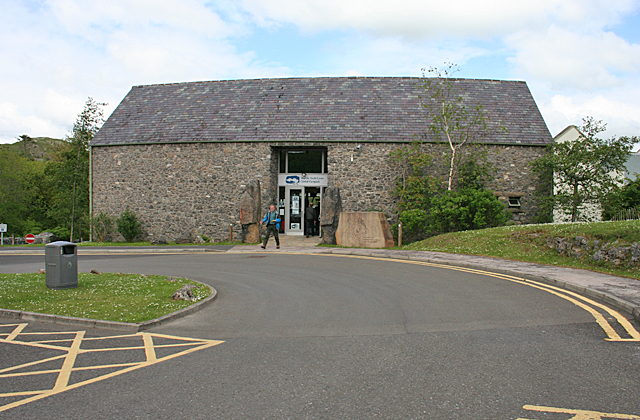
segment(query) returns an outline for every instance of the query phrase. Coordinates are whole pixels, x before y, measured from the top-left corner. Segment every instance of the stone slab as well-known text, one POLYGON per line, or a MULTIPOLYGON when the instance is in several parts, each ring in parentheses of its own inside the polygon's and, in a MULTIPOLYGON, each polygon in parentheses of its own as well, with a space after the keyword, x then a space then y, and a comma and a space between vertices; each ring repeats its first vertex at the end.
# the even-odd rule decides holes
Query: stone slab
POLYGON ((384 248, 389 248, 394 246, 394 242, 389 225, 383 212, 341 212, 337 231, 335 235, 337 245, 349 247, 384 248))

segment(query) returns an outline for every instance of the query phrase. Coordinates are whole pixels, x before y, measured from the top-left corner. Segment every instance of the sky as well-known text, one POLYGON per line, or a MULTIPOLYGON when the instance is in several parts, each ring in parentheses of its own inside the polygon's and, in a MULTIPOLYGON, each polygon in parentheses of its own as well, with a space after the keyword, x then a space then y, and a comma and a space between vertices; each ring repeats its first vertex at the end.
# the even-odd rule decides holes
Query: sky
POLYGON ((640 136, 640 0, 446 0, 199 0, 0 0, 0 143, 13 143, 19 135, 61 138, 68 134, 88 97, 105 104, 105 117, 111 113, 133 86, 159 83, 256 78, 338 76, 422 76, 422 70, 455 62, 460 70, 454 77, 526 81, 553 137, 569 125, 580 125, 584 117, 591 116, 606 123, 608 130, 600 136, 640 136))

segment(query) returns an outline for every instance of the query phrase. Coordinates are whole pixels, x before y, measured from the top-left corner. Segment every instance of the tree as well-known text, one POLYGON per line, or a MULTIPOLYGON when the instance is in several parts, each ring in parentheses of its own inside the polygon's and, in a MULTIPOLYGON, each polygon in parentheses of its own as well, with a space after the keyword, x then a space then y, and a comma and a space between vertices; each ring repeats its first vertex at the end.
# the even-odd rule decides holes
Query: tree
POLYGON ((75 235, 82 237, 83 227, 88 234, 89 220, 89 156, 88 145, 104 121, 102 107, 107 104, 95 102, 91 97, 86 101, 83 111, 79 114, 72 131, 58 149, 53 160, 48 164, 46 172, 52 193, 49 215, 60 227, 69 227, 69 238, 72 242, 75 235))
POLYGON ((20 136, 19 135, 18 140, 23 142, 23 155, 26 159, 28 156, 28 143, 33 141, 30 136, 24 134, 20 136))
POLYGON ((23 235, 27 233, 40 233, 39 229, 43 227, 44 219, 39 200, 42 183, 42 175, 45 164, 22 156, 22 153, 8 145, 0 145, 0 223, 6 223, 9 234, 23 235))
POLYGON ((608 220, 620 218, 626 214, 631 210, 635 209, 636 214, 640 208, 640 175, 636 174, 635 180, 629 180, 624 186, 620 187, 616 186, 607 196, 603 203, 603 219, 608 220))
POLYGON ((575 141, 549 144, 546 154, 532 163, 532 168, 538 175, 553 172, 554 176, 555 194, 549 198, 555 208, 559 208, 571 215, 571 222, 580 220, 580 207, 587 203, 594 203, 601 204, 605 196, 615 188, 616 184, 624 170, 624 165, 628 159, 633 144, 640 140, 637 136, 630 137, 622 136, 609 139, 602 139, 597 136, 606 129, 606 124, 596 120, 592 117, 586 117, 579 128, 580 136, 575 141))
POLYGON ((471 107, 465 103, 460 87, 450 77, 459 70, 456 64, 446 63, 444 68, 431 67, 428 71, 423 70, 423 81, 422 86, 427 98, 421 97, 422 106, 428 110, 427 117, 431 123, 428 130, 438 138, 446 140, 450 151, 448 166, 449 166, 447 188, 450 192, 453 188, 456 173, 460 160, 460 153, 462 149, 485 138, 488 134, 488 117, 480 104, 471 107), (437 77, 427 77, 426 72, 430 74, 437 77))

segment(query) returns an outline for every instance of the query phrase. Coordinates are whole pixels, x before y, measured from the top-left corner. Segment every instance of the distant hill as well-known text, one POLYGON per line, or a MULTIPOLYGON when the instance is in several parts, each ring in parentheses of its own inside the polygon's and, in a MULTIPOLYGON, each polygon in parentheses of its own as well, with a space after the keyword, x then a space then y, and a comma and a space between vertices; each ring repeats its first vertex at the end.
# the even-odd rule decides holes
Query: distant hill
MULTIPOLYGON (((62 144, 65 140, 46 137, 35 137, 28 141, 27 144, 26 151, 28 156, 32 157, 34 160, 43 161, 47 161, 51 159, 53 153, 58 145, 62 144)), ((24 140, 19 140, 14 143, 7 145, 2 145, 23 156, 25 152, 24 140)))

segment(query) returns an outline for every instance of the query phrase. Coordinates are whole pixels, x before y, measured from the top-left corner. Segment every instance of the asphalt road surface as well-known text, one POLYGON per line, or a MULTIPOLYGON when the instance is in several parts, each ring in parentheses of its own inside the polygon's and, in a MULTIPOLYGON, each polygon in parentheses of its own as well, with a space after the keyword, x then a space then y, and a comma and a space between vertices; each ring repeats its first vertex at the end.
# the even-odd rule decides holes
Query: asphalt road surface
MULTIPOLYGON (((0 346, 0 418, 32 419, 110 419, 114 418, 175 419, 594 419, 605 418, 640 419, 640 344, 614 311, 590 301, 517 278, 419 263, 335 256, 265 253, 206 253, 200 254, 79 256, 80 271, 129 272, 186 277, 210 284, 219 292, 216 300, 202 311, 135 335, 40 323, 0 319, 0 346)), ((44 266, 43 256, 0 256, 0 273, 33 272, 44 266)), ((637 335, 638 324, 630 324, 637 335)))

